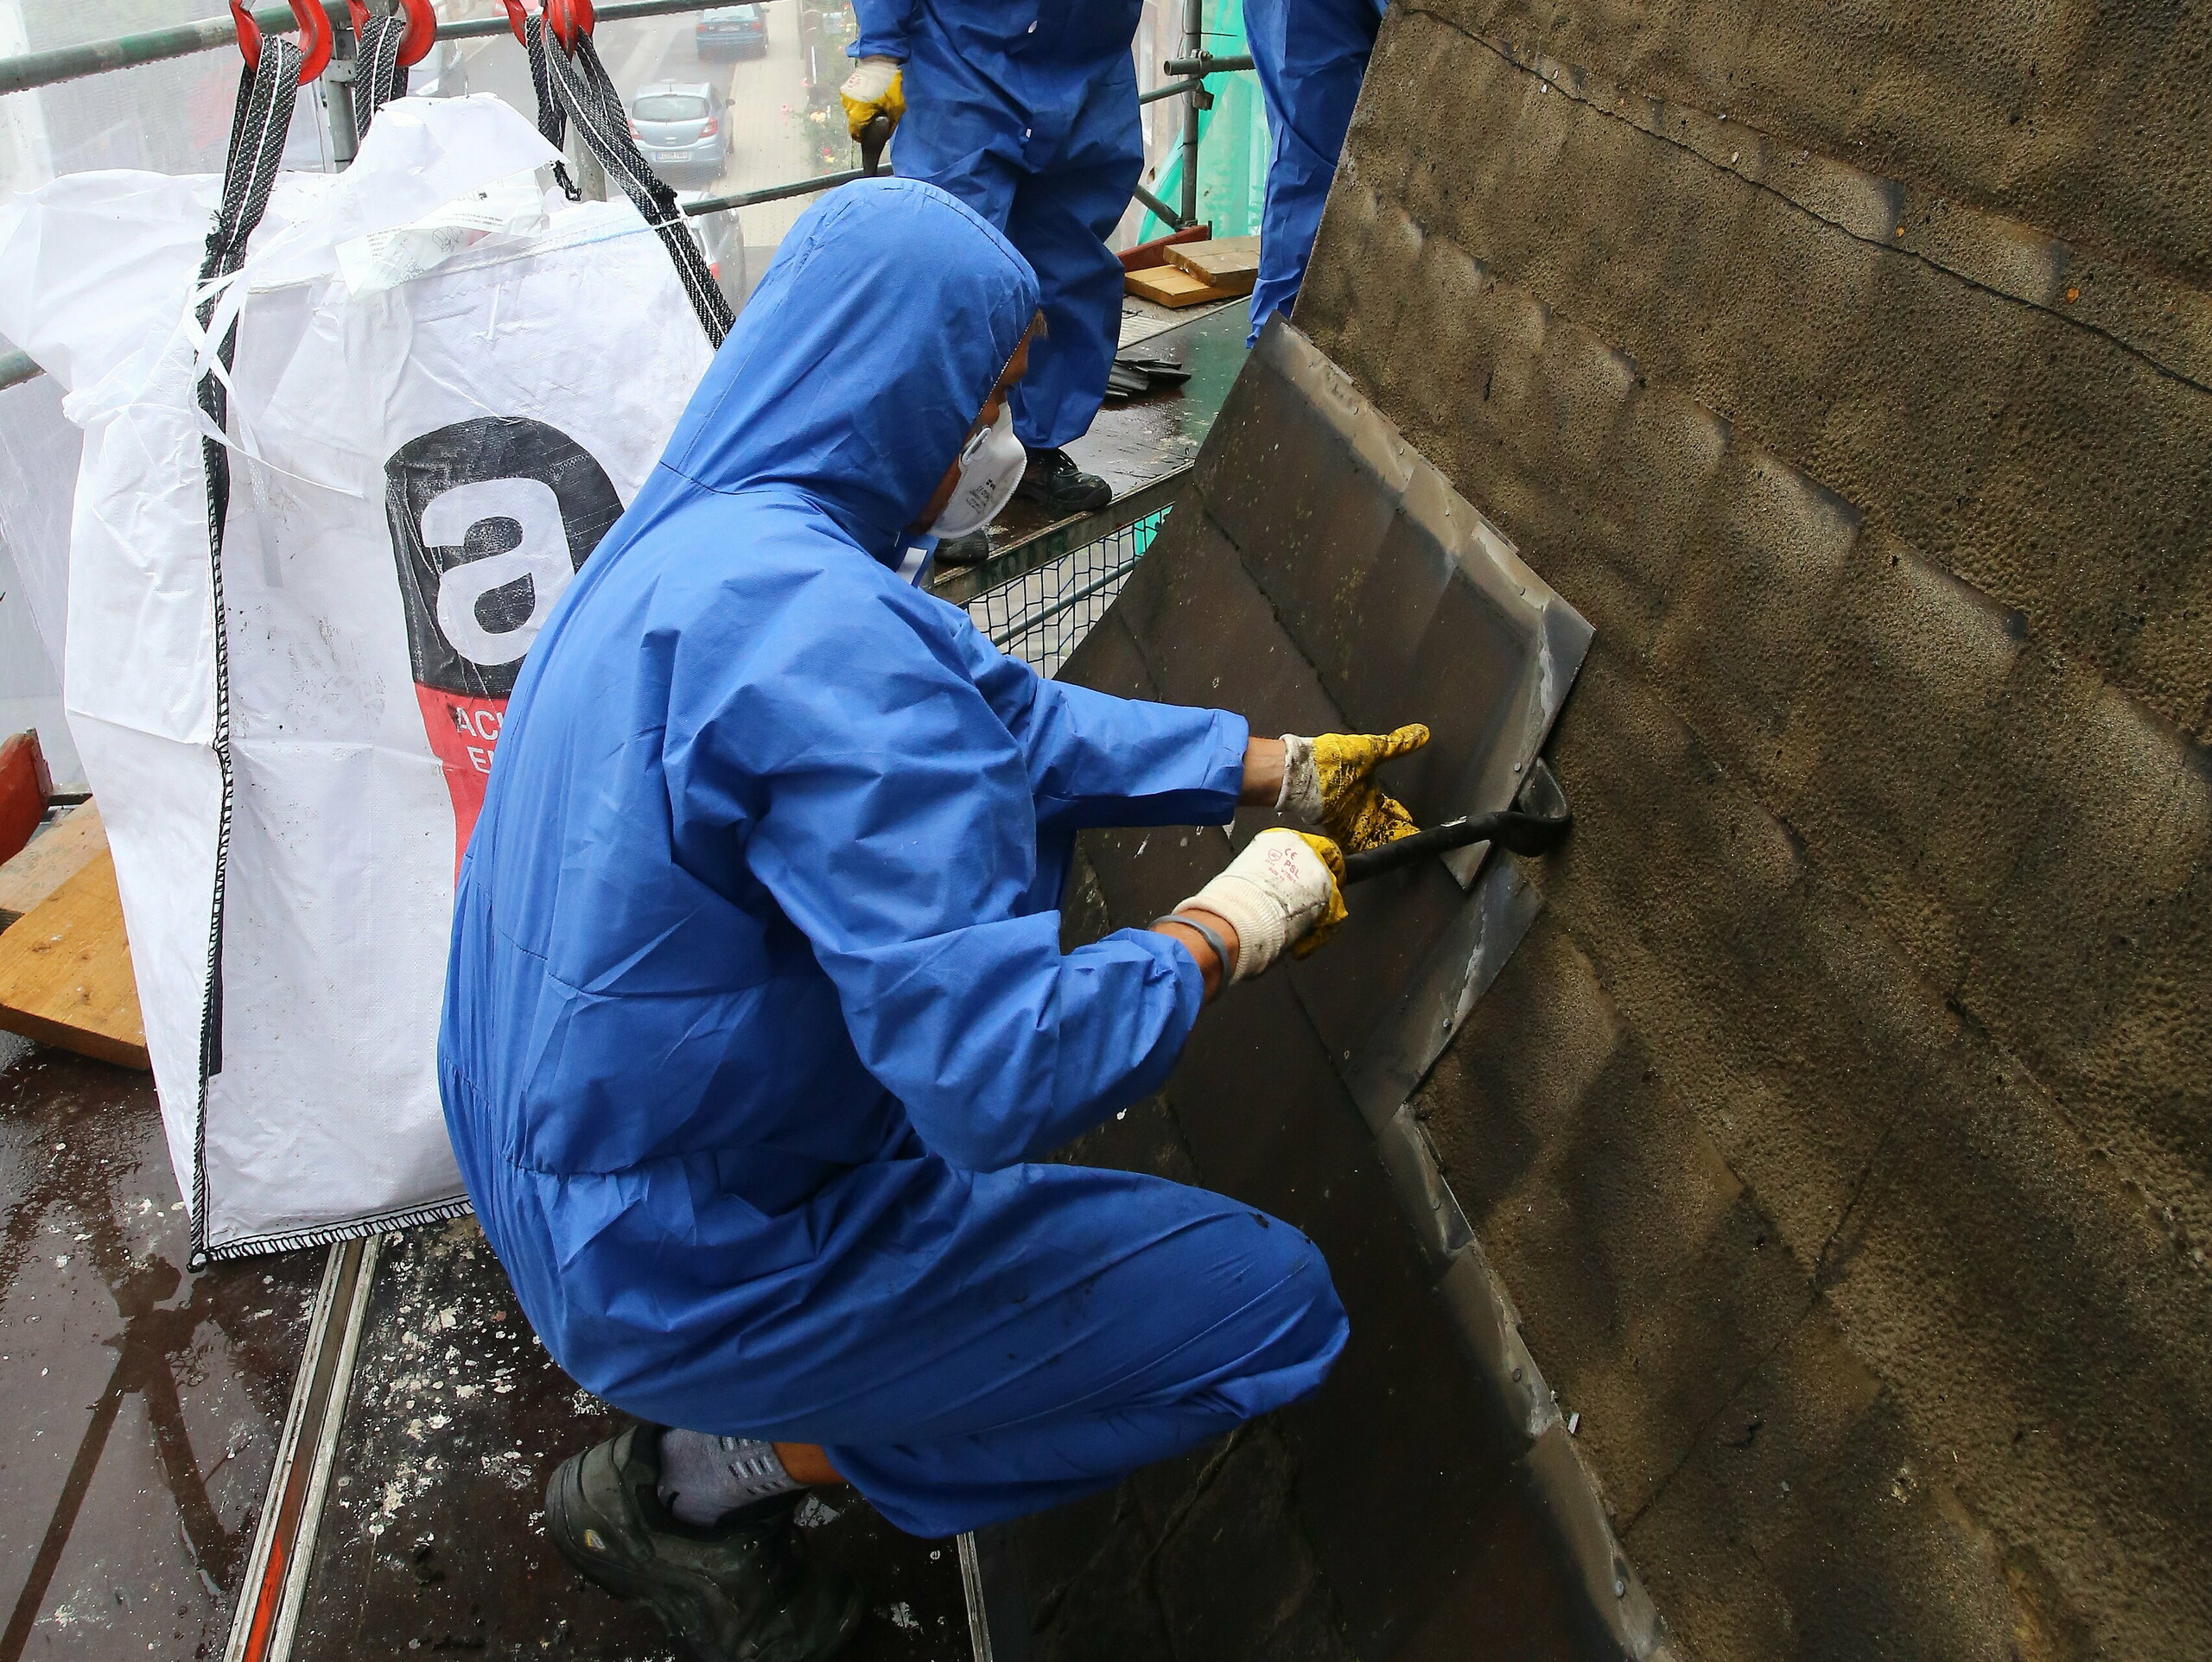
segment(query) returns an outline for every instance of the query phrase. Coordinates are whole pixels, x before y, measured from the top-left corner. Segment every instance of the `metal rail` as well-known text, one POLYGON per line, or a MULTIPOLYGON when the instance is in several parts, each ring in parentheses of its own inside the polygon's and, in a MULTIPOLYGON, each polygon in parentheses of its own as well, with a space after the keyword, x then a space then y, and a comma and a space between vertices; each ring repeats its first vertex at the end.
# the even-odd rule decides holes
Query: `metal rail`
MULTIPOLYGON (((72 81, 94 75, 234 47, 237 30, 227 14, 194 22, 0 60, 0 95, 72 81)), ((1134 196, 1159 218, 1179 229, 1195 222, 1199 111, 1211 105, 1207 76, 1251 69, 1249 56, 1220 56, 1203 52, 1198 26, 1198 0, 1186 0, 1186 56, 1167 60, 1161 68, 1174 79, 1139 94, 1139 105, 1188 96, 1182 147, 1184 167, 1180 206, 1173 206, 1140 185, 1134 196)), ((696 217, 817 193, 867 176, 855 169, 683 203, 685 214, 696 217)), ((596 8, 597 22, 615 22, 704 10, 715 0, 608 0, 596 8)), ((439 41, 490 38, 510 32, 504 16, 440 23, 435 35, 439 41)), ((26 383, 44 372, 26 353, 0 350, 0 390, 26 383)), ((254 21, 265 32, 288 30, 296 22, 288 5, 257 9, 254 21)), ((350 34, 350 22, 344 0, 323 0, 336 35, 350 34)))
MULTIPOLYGON (((199 22, 0 60, 0 94, 33 89, 117 70, 234 47, 237 33, 227 13, 199 22)), ((596 22, 605 23, 705 9, 715 0, 611 0, 596 8, 596 22)), ((504 16, 440 23, 435 37, 442 41, 493 37, 510 32, 504 16)), ((289 32, 296 23, 288 6, 258 8, 252 15, 264 32, 289 32)), ((345 0, 323 0, 335 30, 351 30, 345 0)))

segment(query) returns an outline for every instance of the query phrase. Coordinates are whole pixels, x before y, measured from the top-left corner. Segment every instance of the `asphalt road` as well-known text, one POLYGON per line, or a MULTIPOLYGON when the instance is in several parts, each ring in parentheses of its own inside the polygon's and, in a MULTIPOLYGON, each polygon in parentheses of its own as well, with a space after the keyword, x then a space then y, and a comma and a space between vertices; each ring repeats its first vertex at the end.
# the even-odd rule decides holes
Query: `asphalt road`
MULTIPOLYGON (((854 165, 846 145, 826 169, 817 159, 813 128, 806 122, 807 96, 798 29, 798 7, 791 0, 768 0, 768 51, 762 58, 702 59, 695 48, 691 13, 601 25, 594 38, 626 105, 639 87, 660 81, 718 84, 728 96, 729 157, 720 176, 711 181, 693 174, 669 180, 681 190, 727 193, 799 180, 854 165)), ((536 107, 525 55, 510 35, 466 44, 468 91, 496 93, 534 121, 536 107)), ((756 251, 772 247, 813 199, 801 198, 745 210, 741 216, 745 243, 756 251)))

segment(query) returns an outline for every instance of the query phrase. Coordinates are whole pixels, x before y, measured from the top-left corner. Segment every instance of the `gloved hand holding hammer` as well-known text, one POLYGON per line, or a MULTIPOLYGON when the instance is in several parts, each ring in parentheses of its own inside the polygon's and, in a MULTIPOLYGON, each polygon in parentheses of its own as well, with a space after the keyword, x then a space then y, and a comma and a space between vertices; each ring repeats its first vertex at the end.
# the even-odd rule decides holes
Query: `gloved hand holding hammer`
POLYGON ((1374 783, 1372 775, 1382 764, 1414 752, 1429 742, 1429 728, 1413 723, 1383 735, 1328 733, 1312 738, 1284 734, 1284 777, 1277 809, 1322 831, 1347 853, 1357 853, 1414 834, 1418 828, 1404 806, 1374 783))
POLYGON ((1228 982, 1250 979, 1262 973, 1287 949, 1300 959, 1323 945, 1348 916, 1343 896, 1346 853, 1357 853, 1416 834, 1408 810, 1373 782, 1381 764, 1415 752, 1429 740, 1428 728, 1414 723, 1385 735, 1284 735, 1277 741, 1253 739, 1248 750, 1243 802, 1270 806, 1323 830, 1323 836, 1278 828, 1263 832, 1219 875, 1153 926, 1172 934, 1180 929, 1204 940, 1212 962, 1205 962, 1209 995, 1228 982))
POLYGON ((880 115, 893 129, 905 113, 902 63, 892 57, 871 55, 861 60, 841 87, 840 95, 851 136, 857 143, 866 136, 870 123, 880 115))

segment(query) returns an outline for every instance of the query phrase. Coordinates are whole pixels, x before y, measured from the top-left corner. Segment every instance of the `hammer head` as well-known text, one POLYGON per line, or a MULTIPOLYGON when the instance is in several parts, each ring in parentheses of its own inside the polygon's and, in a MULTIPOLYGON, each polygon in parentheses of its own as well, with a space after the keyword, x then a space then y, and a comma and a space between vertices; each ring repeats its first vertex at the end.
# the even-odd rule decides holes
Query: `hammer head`
POLYGON ((873 177, 878 174, 882 154, 891 136, 893 125, 887 116, 879 113, 868 122, 859 137, 864 176, 873 177))

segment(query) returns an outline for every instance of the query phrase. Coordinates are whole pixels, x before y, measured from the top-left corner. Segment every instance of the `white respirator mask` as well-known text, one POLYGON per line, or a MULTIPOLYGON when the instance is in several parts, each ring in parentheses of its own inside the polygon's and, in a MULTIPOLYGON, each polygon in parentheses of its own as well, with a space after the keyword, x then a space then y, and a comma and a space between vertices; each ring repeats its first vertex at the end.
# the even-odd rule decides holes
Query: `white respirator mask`
POLYGON ((970 438, 960 454, 957 485, 944 510, 929 526, 929 533, 941 539, 963 537, 988 525, 1010 500, 1027 468, 1027 451, 1014 432, 1011 409, 1003 403, 995 422, 970 438))

